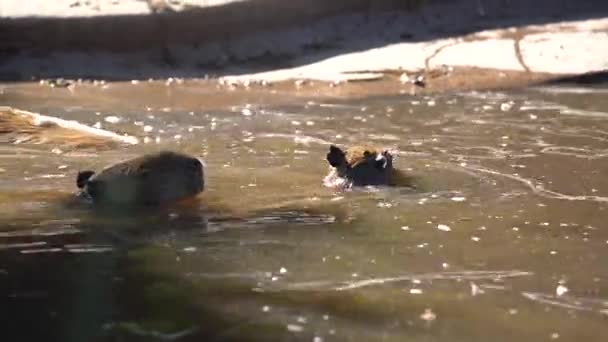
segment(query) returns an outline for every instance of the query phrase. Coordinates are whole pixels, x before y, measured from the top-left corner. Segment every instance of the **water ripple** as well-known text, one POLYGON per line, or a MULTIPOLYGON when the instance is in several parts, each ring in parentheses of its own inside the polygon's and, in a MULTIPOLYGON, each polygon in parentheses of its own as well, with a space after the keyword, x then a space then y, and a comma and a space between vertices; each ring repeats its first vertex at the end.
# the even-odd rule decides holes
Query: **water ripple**
POLYGON ((581 195, 569 195, 546 189, 541 186, 534 184, 531 180, 518 176, 509 174, 505 174, 495 170, 474 167, 462 166, 463 168, 474 172, 478 172, 490 174, 510 179, 521 183, 527 186, 535 194, 546 198, 576 201, 608 202, 608 197, 601 196, 581 195))
POLYGON ((579 297, 563 295, 561 296, 536 292, 523 292, 522 295, 526 298, 535 302, 554 306, 566 309, 581 311, 591 311, 600 313, 608 316, 608 300, 584 297, 579 297))
POLYGON ((608 156, 608 150, 596 151, 590 149, 565 146, 549 146, 541 149, 540 153, 559 155, 572 156, 577 158, 590 159, 596 159, 603 158, 608 156))
MULTIPOLYGON (((391 283, 396 283, 405 281, 422 280, 432 281, 433 280, 492 280, 519 277, 530 276, 534 273, 527 271, 516 270, 496 271, 465 271, 454 272, 437 272, 422 274, 409 274, 393 277, 373 278, 351 281, 317 281, 286 284, 283 289, 286 290, 326 290, 343 291, 391 283)), ((273 288, 268 289, 273 291, 273 288)))

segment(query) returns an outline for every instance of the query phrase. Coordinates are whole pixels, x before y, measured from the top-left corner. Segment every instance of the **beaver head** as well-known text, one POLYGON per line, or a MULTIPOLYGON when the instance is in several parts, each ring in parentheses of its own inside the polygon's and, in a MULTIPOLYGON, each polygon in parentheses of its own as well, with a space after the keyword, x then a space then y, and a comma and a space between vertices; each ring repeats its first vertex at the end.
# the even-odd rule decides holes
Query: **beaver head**
POLYGON ((393 170, 392 155, 386 150, 382 150, 372 146, 353 146, 344 151, 332 144, 326 157, 331 167, 330 174, 325 178, 324 183, 327 187, 349 188, 353 186, 386 185, 390 183, 390 178, 393 170))
POLYGON ((82 194, 91 199, 96 203, 102 203, 126 205, 151 205, 166 204, 197 195, 204 190, 204 176, 203 163, 198 159, 187 155, 169 151, 164 151, 152 154, 148 154, 113 165, 104 169, 98 173, 89 170, 78 172, 76 183, 82 194))

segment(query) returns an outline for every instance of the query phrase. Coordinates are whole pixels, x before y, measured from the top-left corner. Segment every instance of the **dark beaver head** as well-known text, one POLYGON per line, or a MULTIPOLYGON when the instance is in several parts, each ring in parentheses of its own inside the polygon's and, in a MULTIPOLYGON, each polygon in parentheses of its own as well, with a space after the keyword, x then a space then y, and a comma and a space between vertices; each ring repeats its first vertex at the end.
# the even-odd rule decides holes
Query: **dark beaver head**
POLYGON ((325 185, 331 187, 338 187, 347 188, 352 186, 385 185, 389 183, 392 170, 392 156, 388 151, 379 149, 372 146, 354 146, 346 150, 345 152, 332 144, 326 157, 328 162, 333 167, 330 173, 325 179, 325 185))
POLYGON ((83 189, 88 181, 95 173, 95 172, 90 170, 86 170, 84 171, 80 171, 77 176, 76 184, 79 189, 83 189))

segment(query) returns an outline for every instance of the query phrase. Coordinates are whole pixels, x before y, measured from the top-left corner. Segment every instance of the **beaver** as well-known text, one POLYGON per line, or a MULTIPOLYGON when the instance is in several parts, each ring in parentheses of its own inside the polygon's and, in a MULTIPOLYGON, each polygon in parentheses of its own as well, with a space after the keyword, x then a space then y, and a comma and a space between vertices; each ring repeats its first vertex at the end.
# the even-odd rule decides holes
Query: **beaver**
POLYGON ((400 171, 393 168, 393 157, 390 152, 372 145, 359 145, 350 147, 345 151, 334 145, 330 145, 326 158, 331 167, 330 172, 324 179, 324 185, 331 188, 346 189, 362 186, 376 186, 385 185, 392 186, 403 185, 410 186, 410 180, 400 171))
POLYGON ((90 170, 80 171, 77 176, 76 185, 81 190, 80 194, 84 197, 91 199, 94 203, 128 205, 158 205, 167 204, 196 196, 204 190, 204 166, 202 161, 197 158, 184 154, 171 151, 161 151, 156 153, 148 154, 118 163, 108 167, 97 173, 90 170))

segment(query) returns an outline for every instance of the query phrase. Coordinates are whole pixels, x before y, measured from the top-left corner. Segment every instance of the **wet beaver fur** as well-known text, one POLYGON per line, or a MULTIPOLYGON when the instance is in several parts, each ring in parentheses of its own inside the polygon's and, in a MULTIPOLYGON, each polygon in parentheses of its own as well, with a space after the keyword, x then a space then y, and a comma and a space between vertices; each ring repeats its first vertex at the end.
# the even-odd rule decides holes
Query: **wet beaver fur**
POLYGON ((152 154, 148 154, 109 166, 98 173, 90 170, 80 171, 77 176, 76 183, 82 195, 89 198, 95 203, 126 205, 156 205, 172 203, 183 199, 196 196, 204 190, 204 175, 203 164, 199 159, 180 153, 169 151, 163 151, 152 154))

